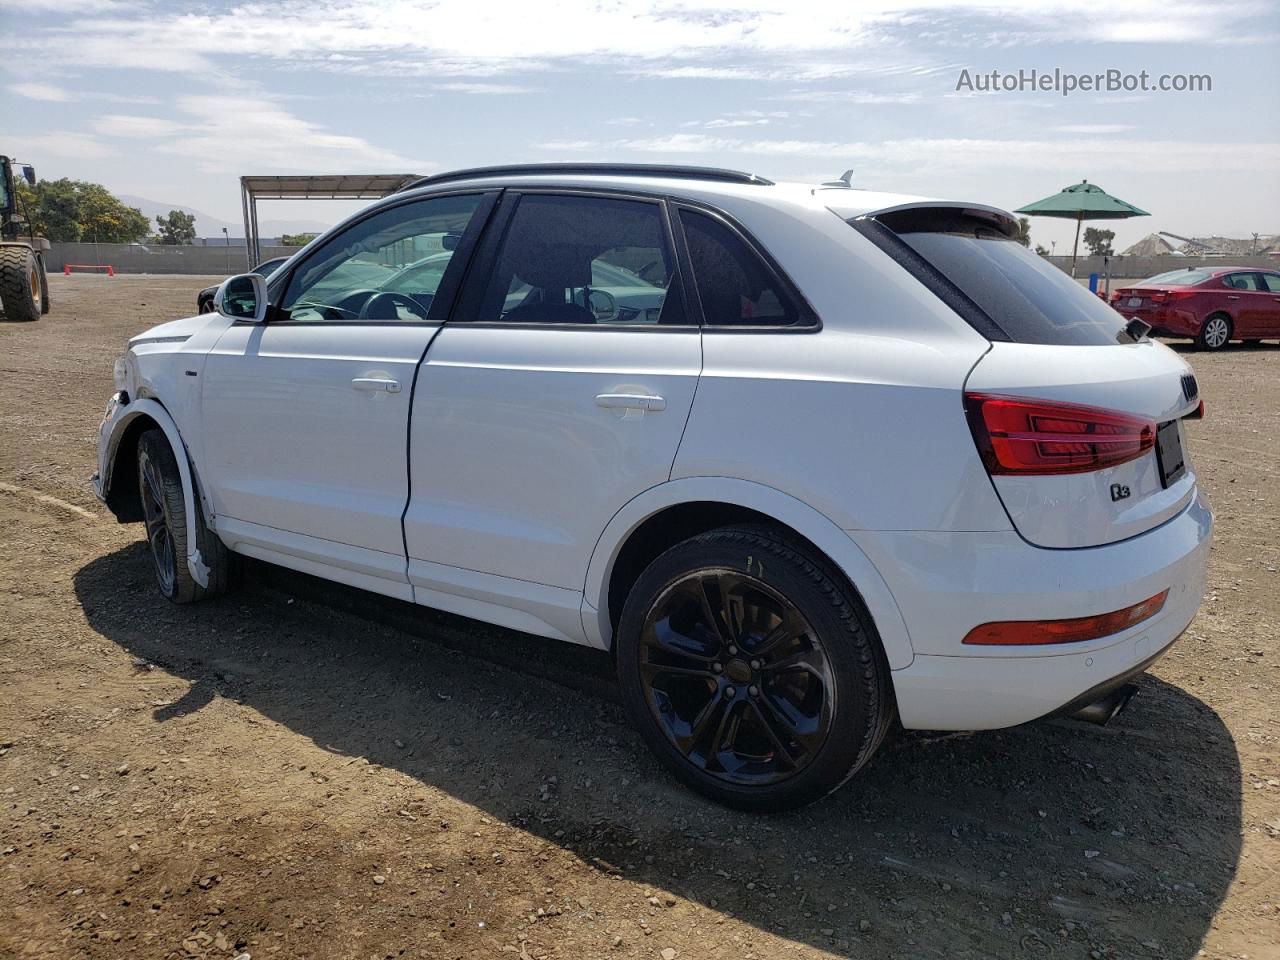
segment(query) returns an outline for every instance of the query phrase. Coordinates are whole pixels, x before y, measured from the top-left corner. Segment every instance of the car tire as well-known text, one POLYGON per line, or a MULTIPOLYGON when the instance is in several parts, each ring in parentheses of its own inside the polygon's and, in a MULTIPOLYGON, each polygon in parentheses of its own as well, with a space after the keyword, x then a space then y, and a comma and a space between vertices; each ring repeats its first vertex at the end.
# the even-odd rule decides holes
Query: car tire
POLYGON ((41 297, 40 310, 42 316, 48 314, 51 309, 51 302, 49 293, 46 267, 43 258, 38 258, 39 262, 39 273, 41 297))
POLYGON ((171 601, 180 604, 204 599, 225 592, 229 577, 230 557, 226 547, 206 525, 198 496, 196 506, 196 526, 200 555, 208 570, 208 586, 201 586, 192 576, 188 564, 188 548, 185 503, 180 473, 173 449, 162 430, 154 429, 143 432, 138 443, 138 479, 146 532, 159 592, 171 601))
POLYGON ((1198 348, 1202 350, 1213 351, 1220 350, 1230 341, 1233 330, 1231 318, 1223 313, 1215 313, 1205 318, 1195 341, 1198 348))
POLYGON ((201 298, 198 303, 198 313, 203 314, 214 312, 214 304, 212 298, 201 298))
POLYGON ((42 272, 39 259, 30 247, 20 244, 0 245, 0 298, 5 316, 11 321, 22 322, 34 322, 42 315, 43 291, 42 272))
POLYGON ((771 527, 750 525, 715 529, 679 543, 656 558, 637 579, 624 605, 617 632, 616 661, 624 706, 649 747, 678 781, 721 803, 744 811, 773 812, 801 807, 837 789, 867 763, 887 733, 894 715, 888 667, 874 626, 859 597, 812 548, 771 527))

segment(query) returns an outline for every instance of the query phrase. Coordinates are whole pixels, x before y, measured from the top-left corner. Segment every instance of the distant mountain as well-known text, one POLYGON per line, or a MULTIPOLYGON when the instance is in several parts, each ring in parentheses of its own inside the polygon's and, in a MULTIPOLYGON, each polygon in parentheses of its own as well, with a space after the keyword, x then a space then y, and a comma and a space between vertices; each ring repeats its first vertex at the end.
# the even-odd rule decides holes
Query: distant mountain
MULTIPOLYGON (((226 227, 230 238, 244 238, 243 223, 225 221, 184 205, 159 202, 142 197, 122 194, 119 199, 128 206, 137 207, 155 228, 155 216, 164 216, 175 209, 194 216, 196 237, 222 239, 222 229, 226 227)), ((323 231, 333 224, 315 220, 261 220, 259 226, 262 238, 277 238, 281 235, 323 231)))
POLYGON ((1230 256, 1269 255, 1280 249, 1280 235, 1273 236, 1259 236, 1256 242, 1252 237, 1241 239, 1218 236, 1204 237, 1193 237, 1194 244, 1183 244, 1178 250, 1188 254, 1202 254, 1209 252, 1230 256))
POLYGON ((1176 254, 1174 247, 1166 239, 1153 232, 1123 251, 1121 256, 1145 256, 1145 257, 1176 254))

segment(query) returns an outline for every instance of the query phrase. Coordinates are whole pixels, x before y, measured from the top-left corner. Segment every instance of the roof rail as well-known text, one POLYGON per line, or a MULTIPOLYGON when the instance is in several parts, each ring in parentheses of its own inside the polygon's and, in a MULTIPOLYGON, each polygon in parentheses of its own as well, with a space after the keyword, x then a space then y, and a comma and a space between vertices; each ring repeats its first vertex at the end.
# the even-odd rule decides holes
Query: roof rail
POLYGON ((570 163, 555 163, 517 164, 469 168, 427 176, 406 185, 400 191, 452 181, 503 176, 556 174, 569 175, 626 175, 714 181, 758 185, 773 185, 773 181, 745 172, 720 168, 656 164, 570 163))

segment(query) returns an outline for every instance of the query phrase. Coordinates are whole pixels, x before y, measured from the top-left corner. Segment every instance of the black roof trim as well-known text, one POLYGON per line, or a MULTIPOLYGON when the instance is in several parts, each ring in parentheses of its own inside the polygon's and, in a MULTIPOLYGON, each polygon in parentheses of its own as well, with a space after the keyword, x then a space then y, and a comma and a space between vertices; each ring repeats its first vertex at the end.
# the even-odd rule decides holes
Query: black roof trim
POLYGON ((773 185, 773 181, 745 172, 721 168, 657 164, 567 163, 543 163, 490 166, 456 170, 424 177, 402 187, 401 191, 453 181, 504 176, 559 174, 565 175, 640 176, 713 181, 757 185, 773 185))

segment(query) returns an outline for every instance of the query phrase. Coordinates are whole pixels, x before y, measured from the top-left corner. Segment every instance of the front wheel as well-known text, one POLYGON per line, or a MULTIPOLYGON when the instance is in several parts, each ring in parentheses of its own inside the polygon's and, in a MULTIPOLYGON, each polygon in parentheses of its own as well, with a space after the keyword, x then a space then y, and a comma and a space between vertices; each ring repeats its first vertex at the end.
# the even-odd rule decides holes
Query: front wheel
POLYGON ((802 806, 838 788, 868 761, 886 733, 893 715, 887 667, 876 632, 859 598, 811 549, 767 526, 720 528, 682 542, 658 557, 637 580, 624 605, 617 636, 617 665, 624 703, 634 723, 662 763, 686 785, 726 805, 753 811, 778 811, 802 806))
POLYGON ((181 477, 172 447, 162 430, 152 429, 142 434, 138 443, 138 477, 145 527, 157 584, 163 596, 175 603, 187 603, 221 593, 226 589, 229 571, 229 553, 214 532, 207 528, 197 497, 196 531, 201 558, 208 568, 208 586, 202 586, 194 579, 188 564, 188 543, 185 503, 181 477))
POLYGON ((1230 339, 1232 331, 1232 323, 1230 318, 1224 314, 1214 314, 1206 318, 1196 339, 1196 343, 1200 349, 1211 351, 1220 350, 1230 339))

